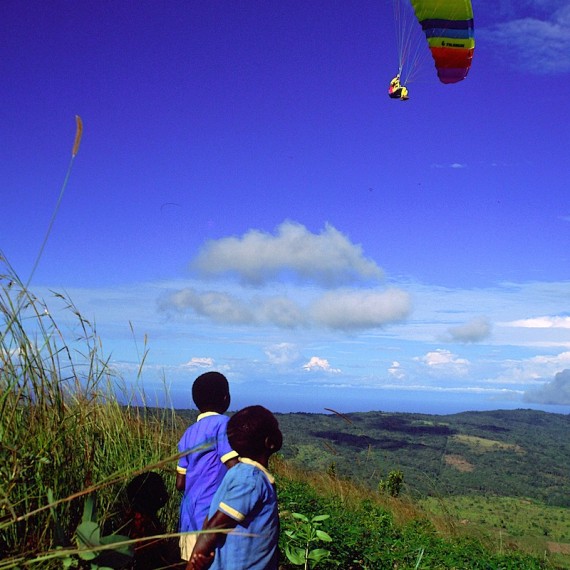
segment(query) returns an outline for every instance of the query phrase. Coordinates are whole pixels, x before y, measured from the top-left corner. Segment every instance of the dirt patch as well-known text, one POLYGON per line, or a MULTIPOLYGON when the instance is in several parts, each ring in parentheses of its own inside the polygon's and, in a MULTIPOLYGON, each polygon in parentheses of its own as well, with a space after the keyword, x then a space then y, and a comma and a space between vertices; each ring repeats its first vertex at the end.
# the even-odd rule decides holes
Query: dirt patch
POLYGON ((549 551, 552 553, 557 553, 566 555, 570 555, 570 544, 566 543, 548 542, 547 541, 547 546, 549 551))
POLYGON ((471 472, 475 469, 474 465, 468 462, 463 456, 450 454, 449 455, 445 455, 444 460, 446 464, 456 469, 461 472, 471 472))

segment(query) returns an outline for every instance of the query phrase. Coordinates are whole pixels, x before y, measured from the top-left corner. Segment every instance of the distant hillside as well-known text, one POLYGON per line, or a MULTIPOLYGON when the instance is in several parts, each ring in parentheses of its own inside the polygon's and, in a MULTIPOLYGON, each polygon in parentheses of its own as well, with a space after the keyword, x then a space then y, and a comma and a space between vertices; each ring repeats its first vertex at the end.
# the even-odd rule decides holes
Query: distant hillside
POLYGON ((343 414, 277 414, 284 436, 283 457, 308 470, 334 470, 339 476, 353 478, 374 488, 391 470, 401 469, 410 492, 421 495, 490 494, 533 498, 550 505, 570 507, 570 472, 568 465, 570 454, 570 416, 523 409, 505 411, 467 412, 443 416, 419 414, 374 412, 343 414))
MULTIPOLYGON (((283 456, 297 466, 310 471, 335 472, 338 476, 349 478, 374 488, 393 470, 402 470, 408 492, 418 496, 475 494, 533 498, 548 505, 570 507, 570 416, 525 409, 459 413, 448 415, 372 412, 342 414, 330 413, 325 414, 303 413, 276 414, 284 435, 283 456)), ((197 412, 190 410, 178 410, 177 414, 189 422, 194 421, 197 412)))

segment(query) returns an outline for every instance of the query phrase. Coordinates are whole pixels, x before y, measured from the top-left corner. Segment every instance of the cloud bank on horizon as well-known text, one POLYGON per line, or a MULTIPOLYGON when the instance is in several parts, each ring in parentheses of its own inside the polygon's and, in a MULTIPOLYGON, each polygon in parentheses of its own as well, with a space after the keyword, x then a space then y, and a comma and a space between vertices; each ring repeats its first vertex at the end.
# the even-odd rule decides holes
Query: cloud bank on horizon
POLYGON ((260 346, 264 357, 248 362, 245 355, 228 359, 203 353, 193 355, 180 366, 169 366, 173 378, 180 372, 217 367, 243 383, 255 377, 270 378, 284 386, 326 386, 330 389, 352 387, 449 393, 485 394, 493 398, 513 398, 527 403, 570 405, 564 381, 551 380, 570 364, 570 325, 566 314, 528 315, 529 299, 543 298, 541 289, 549 289, 550 309, 569 292, 570 284, 503 284, 485 292, 454 290, 408 282, 397 284, 347 236, 328 223, 320 233, 313 233, 301 224, 286 220, 272 234, 252 229, 239 236, 208 240, 191 262, 191 285, 175 287, 171 283, 160 298, 159 307, 166 320, 191 329, 197 326, 223 332, 223 337, 237 343, 260 346), (520 359, 505 355, 517 345, 520 359), (243 339, 237 342, 233 330, 243 339))
MULTIPOLYGON (((299 224, 284 221, 273 234, 250 230, 241 236, 208 241, 192 261, 189 279, 95 291, 77 289, 68 291, 77 304, 98 315, 98 328, 116 339, 121 326, 128 337, 133 336, 125 322, 143 323, 152 348, 145 364, 146 375, 168 380, 172 394, 185 394, 194 377, 206 369, 219 369, 244 390, 259 381, 270 384, 272 397, 302 389, 326 389, 328 394, 366 390, 400 393, 437 394, 457 394, 546 405, 569 405, 570 323, 565 308, 570 292, 570 283, 505 283, 484 289, 452 289, 405 280, 398 284, 343 234, 329 224, 318 234, 299 224), (261 255, 247 255, 251 243, 255 243, 261 255), (132 311, 138 311, 138 318, 132 319, 132 311), (330 252, 332 260, 321 260, 330 252)), ((113 368, 126 377, 137 375, 138 365, 118 347, 112 357, 113 368)))

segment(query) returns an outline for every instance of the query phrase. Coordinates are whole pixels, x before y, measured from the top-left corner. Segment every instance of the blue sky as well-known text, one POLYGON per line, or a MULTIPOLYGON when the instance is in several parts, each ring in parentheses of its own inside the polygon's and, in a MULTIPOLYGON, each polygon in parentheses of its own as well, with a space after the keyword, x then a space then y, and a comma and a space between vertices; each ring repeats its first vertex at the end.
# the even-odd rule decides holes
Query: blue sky
POLYGON ((372 1, 49 2, 4 0, 0 22, 0 110, 1 250, 24 282, 28 278, 50 220, 69 161, 77 114, 84 120, 83 139, 58 217, 30 287, 52 307, 55 318, 64 325, 68 318, 49 291, 68 293, 84 316, 94 322, 113 369, 129 383, 134 379, 145 336, 149 350, 141 381, 148 394, 164 394, 164 382, 176 407, 192 407, 190 389, 193 379, 208 368, 225 372, 232 386, 233 408, 259 402, 276 411, 373 410, 440 412, 527 406, 564 413, 570 412, 570 208, 569 193, 570 7, 565 0, 473 1, 476 47, 469 77, 454 86, 439 83, 428 49, 404 103, 387 98, 387 86, 398 65, 392 0, 372 1))

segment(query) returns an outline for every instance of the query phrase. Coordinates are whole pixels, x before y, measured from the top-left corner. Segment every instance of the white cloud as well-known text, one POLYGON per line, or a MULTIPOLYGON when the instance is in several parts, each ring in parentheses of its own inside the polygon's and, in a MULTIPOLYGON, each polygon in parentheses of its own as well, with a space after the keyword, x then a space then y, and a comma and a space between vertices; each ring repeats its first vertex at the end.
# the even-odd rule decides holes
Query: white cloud
POLYGON ((333 329, 352 330, 381 327, 386 324, 404 320, 409 314, 411 310, 410 295, 398 289, 389 289, 385 291, 351 291, 347 290, 328 292, 315 302, 311 311, 313 317, 316 322, 333 329))
POLYGON ((245 305, 237 298, 227 293, 214 291, 200 292, 192 288, 186 288, 174 293, 168 297, 167 306, 179 309, 191 309, 198 315, 206 317, 214 321, 222 323, 245 324, 254 322, 254 316, 246 305, 245 305))
POLYGON ((337 374, 341 372, 341 369, 332 368, 327 360, 313 355, 307 363, 303 365, 303 369, 309 371, 318 371, 337 374))
POLYGON ((498 46, 497 55, 507 61, 511 61, 514 65, 539 74, 570 71, 570 6, 566 2, 558 9, 552 6, 541 5, 542 10, 550 11, 546 16, 526 17, 517 18, 498 23, 485 29, 478 29, 477 37, 487 43, 498 46))
POLYGON ((444 349, 437 349, 434 351, 428 352, 422 357, 414 359, 425 364, 432 373, 439 375, 450 376, 448 375, 465 376, 469 370, 470 363, 467 359, 461 358, 449 351, 444 349))
POLYGON ((292 363, 299 359, 299 352, 295 344, 284 342, 282 343, 274 344, 265 348, 265 353, 271 363, 277 365, 287 365, 292 363))
POLYGON ((528 402, 539 403, 551 405, 570 405, 570 369, 565 369, 555 375, 553 380, 545 383, 539 388, 527 391, 524 396, 524 400, 528 402))
POLYGON ((401 365, 398 361, 394 361, 388 370, 389 374, 393 377, 399 380, 405 379, 406 375, 401 366, 401 365))
POLYGON ((214 359, 207 357, 193 357, 187 362, 182 366, 189 368, 213 368, 214 364, 214 359))
POLYGON ((259 285, 289 275, 298 279, 317 283, 327 286, 335 286, 381 279, 382 272, 375 262, 364 257, 360 246, 354 244, 343 234, 328 223, 320 234, 313 234, 302 225, 287 220, 278 227, 275 235, 256 230, 250 230, 241 237, 230 237, 210 241, 206 243, 192 265, 200 275, 208 277, 218 277, 226 275, 235 275, 244 282, 259 285))
POLYGON ((464 324, 449 328, 448 331, 449 336, 452 341, 467 343, 471 343, 481 341, 489 337, 491 330, 491 326, 489 320, 485 317, 477 317, 464 324))
POLYGON ((282 328, 294 328, 298 326, 306 324, 306 317, 304 312, 301 307, 292 300, 284 296, 273 297, 260 300, 258 307, 258 317, 261 322, 267 322, 282 328))
POLYGON ((346 290, 328 291, 303 307, 287 297, 265 297, 257 295, 249 299, 244 299, 226 293, 213 291, 201 292, 192 288, 186 288, 171 294, 162 303, 162 309, 173 309, 178 312, 192 311, 198 316, 209 318, 215 322, 227 324, 272 325, 279 328, 318 327, 348 331, 375 328, 404 319, 410 313, 410 300, 408 294, 395 288, 384 291, 372 290, 346 290))
POLYGON ((508 360, 503 362, 504 371, 497 380, 501 382, 533 383, 549 377, 566 368, 570 368, 570 350, 556 355, 540 355, 518 361, 508 360))
POLYGON ((467 167, 467 165, 463 163, 454 162, 454 163, 439 164, 437 163, 432 165, 433 168, 438 168, 442 169, 445 168, 458 169, 462 169, 467 167))
POLYGON ((502 323, 503 326, 508 326, 518 328, 553 328, 570 329, 570 317, 566 316, 563 317, 559 316, 542 316, 533 318, 523 319, 502 323))

